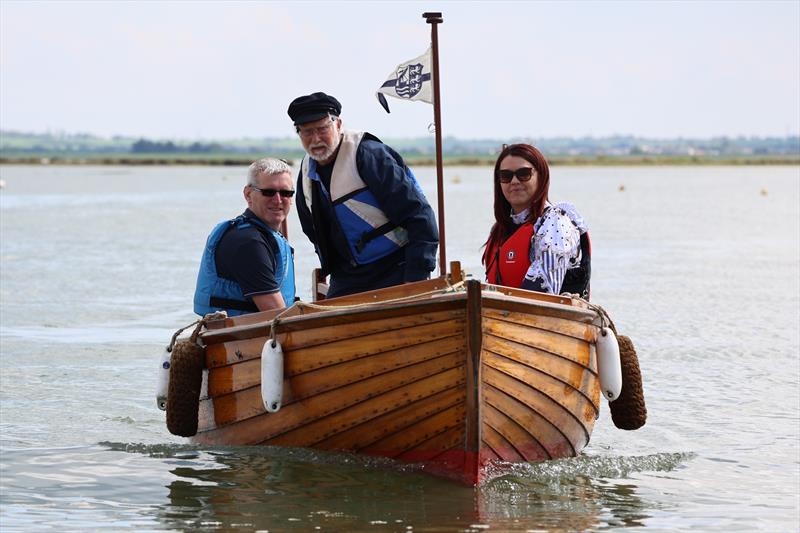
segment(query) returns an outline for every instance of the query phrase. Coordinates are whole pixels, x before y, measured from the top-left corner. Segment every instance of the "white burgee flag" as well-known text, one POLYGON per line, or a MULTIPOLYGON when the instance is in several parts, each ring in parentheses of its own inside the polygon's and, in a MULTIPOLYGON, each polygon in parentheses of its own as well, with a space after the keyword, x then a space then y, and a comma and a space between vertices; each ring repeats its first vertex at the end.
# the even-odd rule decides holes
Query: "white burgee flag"
POLYGON ((399 65, 387 76, 387 79, 377 91, 376 96, 383 107, 389 114, 389 107, 384 95, 407 100, 418 100, 433 104, 431 48, 422 55, 399 65))

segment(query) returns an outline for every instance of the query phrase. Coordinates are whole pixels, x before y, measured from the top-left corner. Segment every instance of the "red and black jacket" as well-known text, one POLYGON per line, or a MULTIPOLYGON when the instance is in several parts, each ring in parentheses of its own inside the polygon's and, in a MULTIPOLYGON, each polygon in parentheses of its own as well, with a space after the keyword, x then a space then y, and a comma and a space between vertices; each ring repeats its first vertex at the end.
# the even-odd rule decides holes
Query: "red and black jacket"
MULTIPOLYGON (((488 283, 517 288, 521 288, 527 272, 530 266, 530 252, 534 237, 534 224, 529 222, 521 225, 507 238, 501 243, 489 243, 484 253, 483 262, 486 266, 486 276, 488 283)), ((581 261, 579 265, 567 270, 561 289, 562 293, 578 294, 585 299, 589 300, 589 294, 591 271, 591 244, 588 231, 580 235, 581 261)))

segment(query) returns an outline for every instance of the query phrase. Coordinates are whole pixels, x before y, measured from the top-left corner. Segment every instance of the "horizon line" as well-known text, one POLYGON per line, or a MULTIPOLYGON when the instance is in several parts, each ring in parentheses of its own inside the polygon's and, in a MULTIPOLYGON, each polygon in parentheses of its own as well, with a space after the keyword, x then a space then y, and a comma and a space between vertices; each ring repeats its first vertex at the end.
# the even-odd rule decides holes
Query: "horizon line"
MULTIPOLYGON (((718 134, 707 136, 689 136, 685 135, 669 136, 651 136, 642 134, 620 133, 593 135, 595 134, 555 135, 513 135, 505 137, 505 139, 595 139, 626 138, 657 140, 702 140, 725 139, 787 139, 800 138, 800 132, 796 133, 760 135, 761 134, 718 134)), ((7 134, 42 136, 47 135, 57 137, 84 136, 102 139, 127 139, 178 140, 210 140, 219 141, 230 140, 295 139, 294 135, 274 136, 204 137, 174 136, 170 137, 135 134, 101 134, 82 131, 50 130, 42 131, 0 128, 0 135, 7 134)), ((454 139, 474 141, 496 141, 502 139, 498 137, 460 137, 452 134, 443 136, 443 139, 454 139)), ((424 139, 428 136, 402 136, 396 137, 386 136, 385 139, 424 139)))

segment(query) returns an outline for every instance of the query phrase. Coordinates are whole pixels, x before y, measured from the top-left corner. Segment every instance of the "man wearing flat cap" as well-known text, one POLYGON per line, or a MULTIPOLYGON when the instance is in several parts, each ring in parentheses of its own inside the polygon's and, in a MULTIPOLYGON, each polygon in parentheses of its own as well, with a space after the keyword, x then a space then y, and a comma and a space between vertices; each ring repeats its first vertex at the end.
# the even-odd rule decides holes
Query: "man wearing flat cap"
POLYGON ((315 246, 323 275, 330 275, 329 298, 427 279, 435 266, 438 241, 438 231, 433 212, 414 176, 399 154, 370 133, 343 129, 340 115, 342 107, 336 98, 321 91, 294 99, 287 109, 307 155, 303 158, 297 185, 297 209, 303 230, 315 246))

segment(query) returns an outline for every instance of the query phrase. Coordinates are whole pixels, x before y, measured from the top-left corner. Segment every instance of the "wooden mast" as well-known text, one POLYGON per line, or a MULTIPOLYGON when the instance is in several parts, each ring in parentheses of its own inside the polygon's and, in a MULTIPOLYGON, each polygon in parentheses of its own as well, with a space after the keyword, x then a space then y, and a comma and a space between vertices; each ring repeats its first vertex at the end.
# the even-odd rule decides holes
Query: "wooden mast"
POLYGON ((438 211, 439 225, 439 268, 440 276, 447 275, 446 264, 445 216, 444 211, 442 151, 440 99, 439 76, 438 47, 438 36, 437 25, 443 22, 442 12, 426 12, 422 15, 431 26, 432 70, 434 119, 437 178, 438 211))

